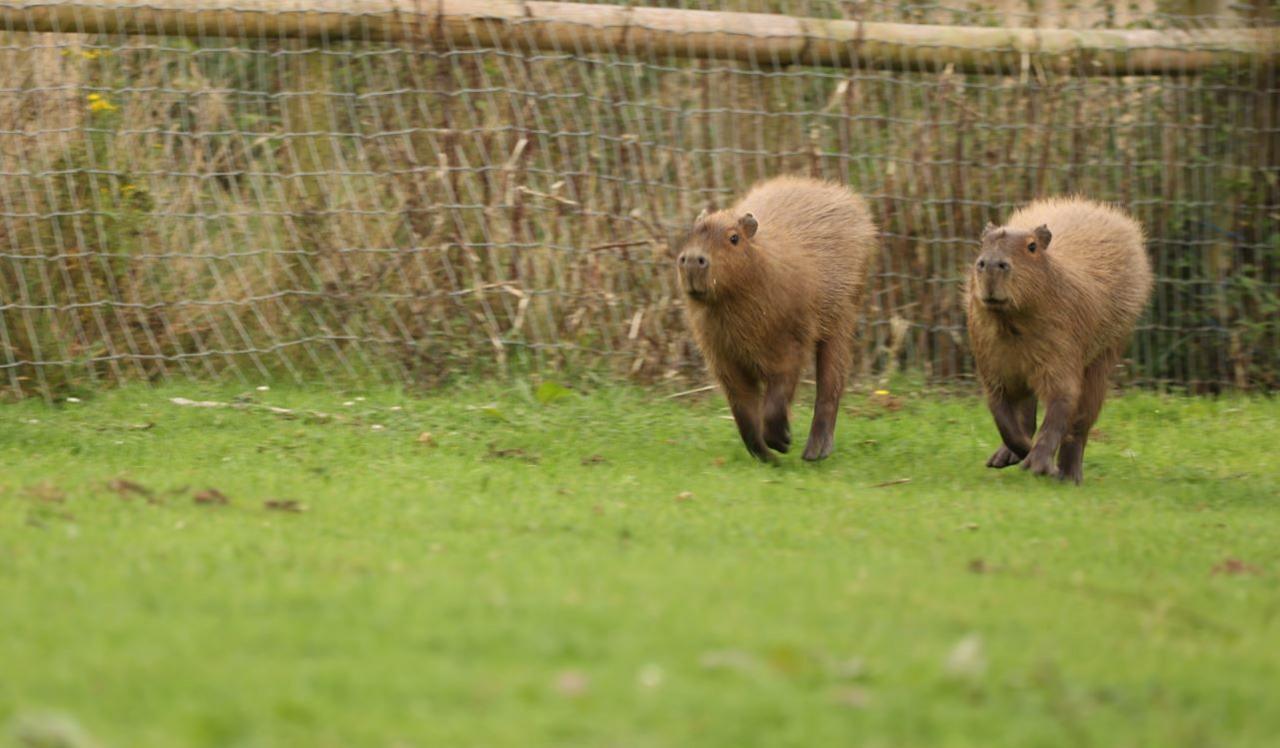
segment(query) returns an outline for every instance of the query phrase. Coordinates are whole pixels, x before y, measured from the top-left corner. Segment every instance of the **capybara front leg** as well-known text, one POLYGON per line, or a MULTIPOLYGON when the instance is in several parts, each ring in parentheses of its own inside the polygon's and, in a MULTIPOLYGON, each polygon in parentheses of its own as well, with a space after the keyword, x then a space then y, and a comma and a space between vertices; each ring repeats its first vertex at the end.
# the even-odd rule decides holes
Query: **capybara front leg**
POLYGON ((1058 470, 1054 458, 1067 433, 1076 410, 1079 390, 1078 385, 1069 389, 1057 389, 1045 398, 1047 405, 1044 419, 1030 451, 1022 466, 1037 475, 1057 476, 1058 470))
POLYGON ((820 460, 830 455, 834 445, 834 429, 840 400, 845 384, 851 355, 849 343, 832 341, 819 341, 816 350, 816 374, 817 390, 814 414, 809 437, 803 456, 806 461, 820 460))
POLYGON ((744 444, 749 452, 759 460, 773 463, 777 459, 770 451, 763 438, 761 426, 761 406, 760 383, 756 378, 740 370, 735 369, 721 373, 721 381, 735 421, 744 444))
POLYGON ((993 391, 988 397, 988 404, 1002 439, 1002 444, 986 463, 988 467, 1001 468, 1016 464, 1026 457, 1031 448, 1031 436, 1034 432, 1035 422, 1036 401, 1034 397, 1024 397, 1018 400, 1009 397, 1002 391, 993 391))
POLYGON ((782 360, 778 369, 767 377, 763 416, 764 428, 764 440, 767 445, 778 452, 787 453, 792 441, 789 419, 790 406, 803 366, 803 349, 797 346, 782 360))

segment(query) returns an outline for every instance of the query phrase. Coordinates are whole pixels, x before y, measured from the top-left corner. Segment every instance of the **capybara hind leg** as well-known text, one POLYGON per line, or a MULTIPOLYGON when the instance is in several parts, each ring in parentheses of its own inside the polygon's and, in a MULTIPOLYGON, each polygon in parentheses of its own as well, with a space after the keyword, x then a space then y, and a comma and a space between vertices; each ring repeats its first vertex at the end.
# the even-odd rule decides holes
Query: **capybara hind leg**
POLYGON ((1015 399, 1003 392, 993 390, 988 396, 988 403, 1003 443, 986 463, 988 467, 1003 468, 1020 462, 1031 449, 1031 436, 1034 432, 1036 402, 1034 396, 1025 396, 1015 399), (1028 420, 1032 430, 1027 431, 1028 420))
POLYGON ((1058 381, 1044 394, 1047 405, 1044 420, 1028 454, 1022 466, 1037 475, 1057 476, 1058 472, 1055 457, 1071 425, 1079 397, 1080 387, 1079 380, 1074 378, 1066 382, 1058 381))
POLYGON ((757 378, 735 368, 720 372, 720 378, 735 421, 744 444, 749 452, 759 460, 772 463, 776 458, 770 451, 763 438, 761 423, 761 403, 760 384, 757 378))
POLYGON ((1071 481, 1078 485, 1082 480, 1082 463, 1084 444, 1075 433, 1069 433, 1064 439, 1059 451, 1057 461, 1057 477, 1064 482, 1071 481))
POLYGON ((817 390, 814 414, 809 437, 803 456, 805 460, 813 461, 822 459, 830 455, 834 445, 834 428, 841 396, 843 392, 850 363, 850 342, 819 341, 816 351, 816 374, 817 390))
POLYGON ((1091 429, 1099 414, 1107 392, 1110 372, 1119 354, 1116 350, 1099 357, 1086 368, 1080 396, 1070 430, 1060 450, 1058 460, 1059 476, 1064 482, 1069 480, 1079 485, 1083 478, 1083 457, 1091 429))
POLYGON ((766 377, 763 417, 764 429, 764 440, 767 445, 778 452, 785 453, 789 450, 792 440, 789 419, 790 406, 804 363, 804 349, 797 344, 791 351, 783 356, 778 368, 766 377))

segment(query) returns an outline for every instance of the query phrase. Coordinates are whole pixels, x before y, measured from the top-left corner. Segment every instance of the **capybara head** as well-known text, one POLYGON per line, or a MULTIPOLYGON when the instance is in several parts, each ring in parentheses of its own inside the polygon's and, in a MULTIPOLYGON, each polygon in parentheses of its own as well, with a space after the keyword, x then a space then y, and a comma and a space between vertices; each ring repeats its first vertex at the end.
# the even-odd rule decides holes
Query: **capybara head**
POLYGON ((1042 298, 1048 285, 1046 256, 1052 237, 1047 225, 1042 225, 1032 231, 996 226, 989 222, 982 235, 981 251, 972 268, 970 291, 985 308, 995 311, 1027 310, 1042 298))
POLYGON ((752 272, 754 250, 751 243, 758 229, 757 219, 749 212, 737 217, 727 210, 709 214, 705 209, 695 221, 694 227, 681 246, 677 259, 677 271, 681 288, 691 300, 701 303, 712 303, 741 286, 740 278, 752 272))

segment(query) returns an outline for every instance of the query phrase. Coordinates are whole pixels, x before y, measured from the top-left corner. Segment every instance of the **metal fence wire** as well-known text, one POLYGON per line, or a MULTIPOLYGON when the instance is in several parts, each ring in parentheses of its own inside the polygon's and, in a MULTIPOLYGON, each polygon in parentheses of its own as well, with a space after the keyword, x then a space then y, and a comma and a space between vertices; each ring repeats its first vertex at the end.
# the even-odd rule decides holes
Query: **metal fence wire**
MULTIPOLYGON (((0 2, 0 386, 11 396, 174 377, 435 383, 461 372, 607 370, 646 381, 702 376, 702 365, 685 329, 671 258, 674 241, 703 207, 724 207, 759 177, 797 172, 846 182, 868 197, 882 231, 882 250, 863 333, 863 372, 906 366, 936 381, 970 378, 961 288, 982 227, 1036 196, 1077 193, 1123 205, 1144 224, 1159 282, 1119 376, 1123 382, 1214 391, 1224 387, 1270 389, 1280 383, 1280 94, 1274 55, 1189 70, 1134 63, 1200 43, 1091 55, 1087 41, 1066 65, 997 44, 955 64, 936 44, 890 43, 878 65, 860 64, 855 37, 848 64, 818 66, 772 54, 710 60, 638 42, 640 25, 620 42, 589 34, 591 5, 563 5, 557 33, 513 1, 523 19, 471 17, 463 37, 438 34, 447 3, 405 0, 328 1, 250 0, 176 31, 157 22, 155 8, 196 6, 189 2, 0 2), (283 38, 277 22, 309 13, 343 19, 350 33, 283 38), (401 34, 374 33, 369 19, 404 27, 401 34)), ((827 19, 1000 26, 1051 25, 1064 19, 999 6, 978 10, 929 5, 748 0, 719 7, 827 19)), ((1164 28, 1275 27, 1270 5, 1195 18, 1114 11, 1061 10, 1067 23, 1164 28)), ((804 51, 821 40, 821 23, 808 23, 804 51)))

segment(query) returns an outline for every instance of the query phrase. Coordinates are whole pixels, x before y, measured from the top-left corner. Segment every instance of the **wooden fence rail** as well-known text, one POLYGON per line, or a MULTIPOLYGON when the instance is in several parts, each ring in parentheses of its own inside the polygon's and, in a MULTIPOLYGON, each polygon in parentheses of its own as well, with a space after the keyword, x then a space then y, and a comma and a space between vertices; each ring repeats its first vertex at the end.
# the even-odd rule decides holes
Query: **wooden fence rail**
POLYGON ((383 42, 425 42, 452 49, 497 46, 512 49, 648 55, 748 61, 760 66, 802 65, 897 70, 939 70, 949 66, 960 72, 1006 73, 1031 67, 1082 75, 1153 75, 1198 73, 1211 68, 1274 64, 1280 56, 1280 29, 1143 30, 956 27, 790 17, 778 15, 514 0, 152 0, 99 0, 61 3, 0 1, 0 29, 39 32, 365 40, 383 42))

